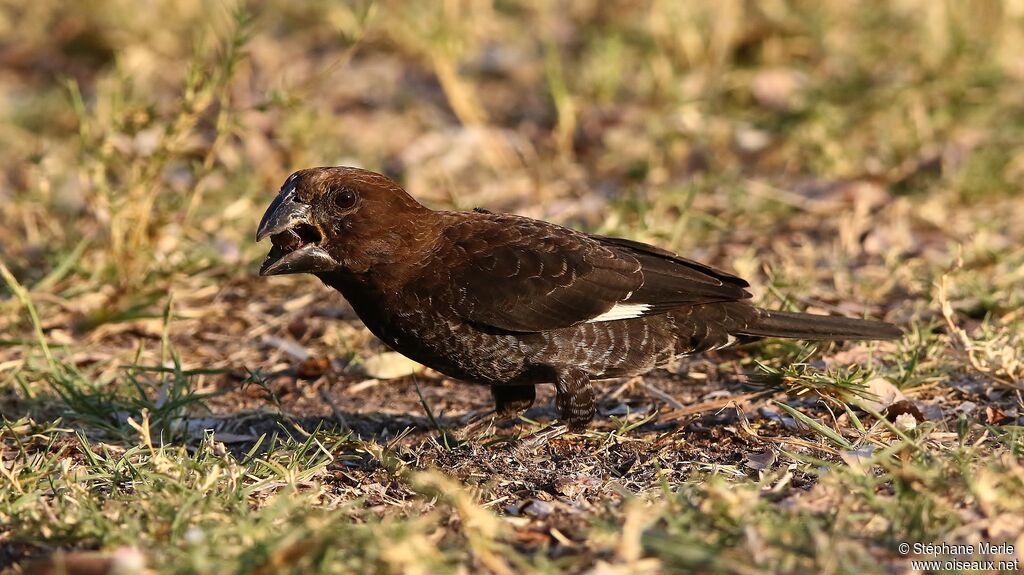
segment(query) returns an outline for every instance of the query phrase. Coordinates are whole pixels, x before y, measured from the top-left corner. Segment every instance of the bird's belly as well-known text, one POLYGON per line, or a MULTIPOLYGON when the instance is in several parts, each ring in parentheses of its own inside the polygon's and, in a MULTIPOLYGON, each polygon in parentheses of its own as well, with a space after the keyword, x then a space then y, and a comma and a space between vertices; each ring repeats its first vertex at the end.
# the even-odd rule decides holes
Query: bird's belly
POLYGON ((535 346, 534 361, 560 368, 581 368, 594 379, 627 376, 642 373, 667 362, 677 355, 675 344, 676 338, 669 320, 663 316, 651 316, 639 318, 583 324, 536 334, 539 340, 535 346))
POLYGON ((517 380, 527 368, 528 354, 519 338, 511 334, 487 333, 461 322, 454 322, 435 317, 394 316, 388 321, 375 324, 363 321, 373 333, 395 350, 420 363, 451 377, 477 383, 498 384, 517 380))
POLYGON ((367 325, 377 336, 394 349, 416 361, 454 378, 485 384, 553 382, 552 374, 565 369, 583 369, 594 379, 627 376, 642 373, 667 362, 678 354, 675 335, 669 321, 663 317, 651 317, 578 325, 560 329, 528 334, 490 333, 468 324, 435 318, 410 318, 394 317, 388 325, 367 325))

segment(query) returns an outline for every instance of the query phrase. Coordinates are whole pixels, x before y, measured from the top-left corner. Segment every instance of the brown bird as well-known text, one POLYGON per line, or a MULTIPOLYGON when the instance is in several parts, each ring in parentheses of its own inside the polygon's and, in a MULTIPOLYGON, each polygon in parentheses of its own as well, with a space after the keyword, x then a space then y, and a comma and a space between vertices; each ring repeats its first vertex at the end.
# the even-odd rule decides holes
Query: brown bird
POLYGON ((560 419, 572 429, 583 429, 595 416, 596 406, 591 380, 638 375, 677 357, 768 337, 814 340, 891 339, 902 336, 898 327, 884 322, 760 309, 747 302, 749 284, 741 278, 648 244, 625 239, 588 234, 534 219, 479 210, 470 212, 436 211, 423 206, 387 177, 355 167, 322 167, 298 171, 289 177, 261 220, 256 239, 271 238, 273 245, 260 270, 261 275, 311 273, 343 294, 370 331, 395 350, 450 377, 490 385, 499 415, 515 415, 534 402, 536 383, 554 383, 560 419))

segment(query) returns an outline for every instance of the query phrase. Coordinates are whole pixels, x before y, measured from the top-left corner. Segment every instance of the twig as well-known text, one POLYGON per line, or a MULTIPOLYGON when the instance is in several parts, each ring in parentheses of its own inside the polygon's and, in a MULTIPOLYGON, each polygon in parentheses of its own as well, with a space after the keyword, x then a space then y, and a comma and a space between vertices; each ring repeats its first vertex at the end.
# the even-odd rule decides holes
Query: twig
POLYGON ((641 380, 641 385, 649 392, 670 405, 673 409, 682 409, 686 407, 681 403, 672 396, 654 385, 641 380))
POLYGON ((665 412, 665 417, 670 419, 718 410, 728 406, 732 402, 741 402, 767 396, 775 393, 775 390, 765 390, 761 391, 752 392, 736 396, 731 396, 698 404, 686 406, 672 411, 665 412))

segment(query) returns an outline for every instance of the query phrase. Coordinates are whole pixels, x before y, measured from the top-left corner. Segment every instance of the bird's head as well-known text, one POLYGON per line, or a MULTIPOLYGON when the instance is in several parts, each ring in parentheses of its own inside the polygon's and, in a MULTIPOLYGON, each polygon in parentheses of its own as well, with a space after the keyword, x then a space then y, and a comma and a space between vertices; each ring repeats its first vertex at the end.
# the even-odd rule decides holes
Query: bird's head
POLYGON ((273 245, 260 270, 260 275, 270 275, 343 271, 362 273, 375 265, 392 261, 401 247, 414 240, 417 224, 429 210, 417 202, 396 183, 385 176, 362 169, 346 167, 321 167, 297 171, 288 178, 262 218, 256 236, 257 242, 269 236, 273 245))

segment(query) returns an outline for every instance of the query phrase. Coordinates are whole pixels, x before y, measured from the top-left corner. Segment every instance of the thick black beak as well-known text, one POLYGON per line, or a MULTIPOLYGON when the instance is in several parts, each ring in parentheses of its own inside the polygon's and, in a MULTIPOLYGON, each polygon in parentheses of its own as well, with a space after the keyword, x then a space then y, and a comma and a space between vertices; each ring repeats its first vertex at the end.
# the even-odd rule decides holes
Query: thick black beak
POLYGON ((262 218, 256 236, 257 243, 268 236, 272 238, 273 246, 258 272, 262 276, 301 273, 310 273, 331 271, 340 265, 317 243, 323 240, 323 235, 309 217, 310 206, 297 200, 294 185, 287 185, 273 201, 262 218))
POLYGON ((259 225, 256 236, 256 241, 260 242, 266 237, 286 230, 300 223, 309 223, 306 221, 309 211, 309 205, 299 202, 296 196, 294 185, 289 185, 278 194, 264 214, 259 225))

